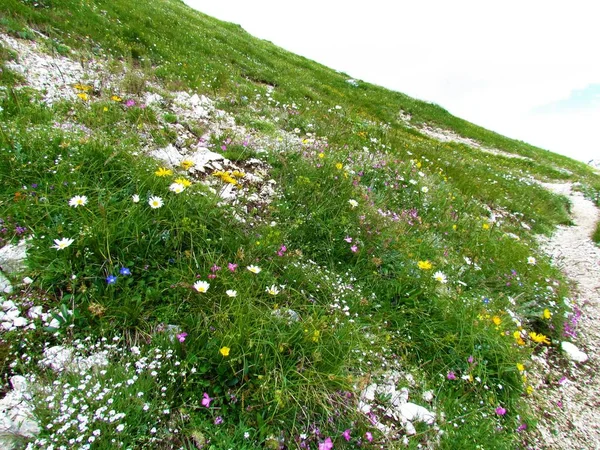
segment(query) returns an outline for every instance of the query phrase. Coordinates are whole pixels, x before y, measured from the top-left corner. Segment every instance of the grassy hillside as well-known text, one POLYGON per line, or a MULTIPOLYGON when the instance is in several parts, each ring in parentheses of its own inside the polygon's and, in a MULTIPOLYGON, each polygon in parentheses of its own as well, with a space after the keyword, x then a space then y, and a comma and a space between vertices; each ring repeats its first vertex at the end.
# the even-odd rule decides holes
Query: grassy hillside
POLYGON ((28 238, 27 267, 8 276, 17 288, 4 299, 13 302, 35 327, 6 327, 1 336, 2 376, 26 375, 39 389, 33 400, 41 431, 33 447, 89 445, 93 448, 416 448, 420 447, 512 449, 527 442, 535 424, 526 403, 536 395, 527 378, 532 353, 556 350, 556 343, 571 332, 578 313, 570 309, 568 283, 538 250, 534 236, 569 220, 569 201, 545 190, 534 181, 577 181, 589 196, 599 199, 600 177, 582 163, 504 137, 452 116, 440 107, 358 80, 290 53, 175 1, 0 0, 0 180, 0 246, 28 238), (22 72, 25 61, 40 61, 54 61, 43 70, 57 74, 51 86, 36 90, 34 71, 22 72), (48 368, 50 347, 71 347, 75 363, 59 372, 48 368), (474 140, 485 149, 431 138, 424 127, 474 140), (433 414, 407 424, 406 398, 433 414), (102 367, 90 370, 87 358, 102 351, 102 367))

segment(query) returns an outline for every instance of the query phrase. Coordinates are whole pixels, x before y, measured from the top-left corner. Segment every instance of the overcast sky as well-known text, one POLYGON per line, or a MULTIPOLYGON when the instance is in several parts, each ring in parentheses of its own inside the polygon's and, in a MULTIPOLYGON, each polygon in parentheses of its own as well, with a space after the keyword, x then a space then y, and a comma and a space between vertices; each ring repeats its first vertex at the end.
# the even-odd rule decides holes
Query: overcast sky
POLYGON ((504 0, 500 1, 466 0, 371 0, 366 2, 329 0, 287 2, 283 0, 184 0, 187 4, 218 19, 239 24, 251 34, 359 79, 399 91, 417 98, 437 103, 455 115, 500 133, 586 162, 593 158, 600 161, 600 3, 596 0, 504 0))

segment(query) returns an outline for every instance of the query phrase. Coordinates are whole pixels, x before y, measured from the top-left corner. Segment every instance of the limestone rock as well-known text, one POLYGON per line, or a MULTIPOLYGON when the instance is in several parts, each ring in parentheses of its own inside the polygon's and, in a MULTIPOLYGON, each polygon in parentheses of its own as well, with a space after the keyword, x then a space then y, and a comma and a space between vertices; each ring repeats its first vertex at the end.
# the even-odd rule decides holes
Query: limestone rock
POLYGON ((567 355, 571 360, 581 363, 585 362, 589 359, 587 354, 578 349, 576 345, 566 341, 561 342, 562 349, 567 355))

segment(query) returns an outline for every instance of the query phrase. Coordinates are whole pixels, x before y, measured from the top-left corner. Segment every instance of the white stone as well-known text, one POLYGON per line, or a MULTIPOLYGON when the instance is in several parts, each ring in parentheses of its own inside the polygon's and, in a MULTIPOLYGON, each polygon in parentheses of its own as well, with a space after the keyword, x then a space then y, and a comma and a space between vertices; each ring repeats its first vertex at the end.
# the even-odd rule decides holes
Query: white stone
POLYGON ((23 278, 22 282, 24 283, 22 284, 28 285, 32 283, 33 283, 33 279, 29 277, 24 277, 26 278, 23 278))
POLYGON ((13 320, 13 325, 16 327, 25 327, 28 323, 27 319, 26 319, 22 317, 18 317, 13 320))
POLYGON ((183 159, 183 157, 177 148, 170 143, 167 147, 159 149, 154 150, 150 152, 150 156, 151 156, 163 162, 170 167, 174 167, 179 165, 183 159))
POLYGON ((434 395, 432 390, 428 390, 428 391, 423 392, 422 397, 424 401, 429 402, 433 401, 434 395))
POLYGON ((73 349, 61 346, 54 346, 44 350, 44 359, 40 360, 40 364, 51 368, 56 371, 62 371, 66 370, 68 366, 72 364, 74 357, 73 353, 73 349))
POLYGON ((17 245, 9 244, 0 249, 0 267, 2 271, 9 274, 22 271, 25 267, 25 263, 27 247, 27 243, 23 238, 17 245))
MULTIPOLYGON (((224 159, 223 155, 211 151, 205 147, 197 147, 193 153, 186 158, 195 164, 189 169, 192 173, 197 171, 204 172, 205 167, 210 163, 217 161, 223 161, 224 159)), ((223 167, 219 165, 218 167, 221 167, 220 171, 223 167)))
POLYGON ((435 415, 425 408, 419 405, 412 403, 408 402, 403 404, 399 406, 399 411, 403 418, 410 422, 417 421, 423 422, 430 425, 435 422, 435 415))
POLYGON ((587 361, 589 359, 587 354, 581 351, 573 344, 564 340, 561 344, 562 349, 567 355, 571 360, 582 363, 587 361))
POLYGON ((4 276, 2 272, 0 272, 0 293, 2 293, 9 294, 13 292, 13 289, 11 284, 9 280, 4 276))
POLYGON ((28 401, 32 396, 27 382, 25 378, 21 376, 13 376, 10 381, 13 388, 5 397, 0 400, 0 449, 12 449, 16 443, 21 438, 30 438, 34 437, 40 432, 40 428, 35 419, 33 413, 33 408, 28 401))
POLYGON ((33 319, 37 319, 41 317, 43 313, 43 309, 42 306, 34 306, 29 309, 29 310, 27 314, 29 318, 33 319))
POLYGON ((11 310, 16 308, 17 307, 15 303, 14 302, 10 300, 7 300, 2 303, 2 309, 5 311, 11 310))

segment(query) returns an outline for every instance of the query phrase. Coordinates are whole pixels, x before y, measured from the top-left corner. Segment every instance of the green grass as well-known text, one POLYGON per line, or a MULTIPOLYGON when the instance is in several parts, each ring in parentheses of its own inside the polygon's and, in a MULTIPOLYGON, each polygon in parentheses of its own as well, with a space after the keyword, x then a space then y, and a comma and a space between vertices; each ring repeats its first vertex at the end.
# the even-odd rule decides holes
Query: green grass
MULTIPOLYGON (((454 117, 441 108, 367 83, 348 84, 349 77, 250 36, 237 26, 215 20, 172 0, 135 3, 117 0, 98 2, 4 0, 0 5, 2 32, 41 43, 44 52, 80 59, 99 58, 119 81, 112 90, 102 86, 87 100, 63 101, 48 107, 7 64, 19 57, 4 46, 0 51, 0 178, 1 245, 29 238, 27 271, 11 276, 16 285, 26 275, 34 280, 11 297, 26 314, 34 304, 49 314, 34 330, 14 330, 3 334, 2 375, 34 374, 41 385, 59 386, 50 402, 43 391, 34 396, 42 431, 36 445, 74 445, 68 439, 93 439, 94 447, 172 448, 315 448, 330 437, 337 448, 400 448, 404 436, 410 448, 437 441, 439 448, 514 448, 528 438, 515 430, 535 422, 527 407, 529 356, 543 347, 529 333, 542 333, 554 343, 562 337, 568 288, 563 276, 538 250, 533 233, 549 233, 557 224, 569 223, 569 201, 538 186, 531 179, 578 181, 591 199, 598 191, 599 177, 583 164, 501 136, 454 117), (409 389, 410 400, 435 411, 436 426, 416 423, 416 436, 380 432, 358 408, 360 391, 392 370, 401 372, 394 387, 409 389), (144 155, 144 150, 174 145, 188 150, 199 143, 231 160, 237 170, 194 172, 177 165, 157 176, 161 163, 144 155), (99 373, 56 373, 38 365, 46 346, 74 345, 82 358, 104 349, 109 364, 99 373), (69 389, 82 383, 108 390, 117 419, 94 418, 88 430, 57 433, 59 405, 78 405, 79 414, 98 409, 104 400, 69 389), (400 110, 411 113, 413 124, 434 124, 503 151, 526 156, 528 160, 483 153, 461 144, 439 143, 406 126, 399 118, 400 110), (218 109, 234 117, 237 127, 214 114, 209 121, 190 118, 172 105, 177 90, 207 95, 218 109), (219 194, 237 183, 239 201, 227 203, 219 194), (142 97, 150 90, 164 100, 145 106, 142 97), (73 239, 64 250, 53 248, 59 238, 73 239), (183 192, 174 193, 172 182, 190 182, 183 192), (86 196, 86 205, 69 206, 74 196, 86 196), (152 208, 148 202, 153 195, 162 198, 162 207, 152 208), (204 293, 193 288, 199 280, 211 284, 204 293), (432 390, 430 402, 420 397, 432 390), (341 435, 350 429, 350 443, 341 435), (502 405, 507 415, 494 412, 502 405)), ((388 408, 390 399, 379 393, 372 403, 378 417, 389 426, 376 407, 388 408)))

